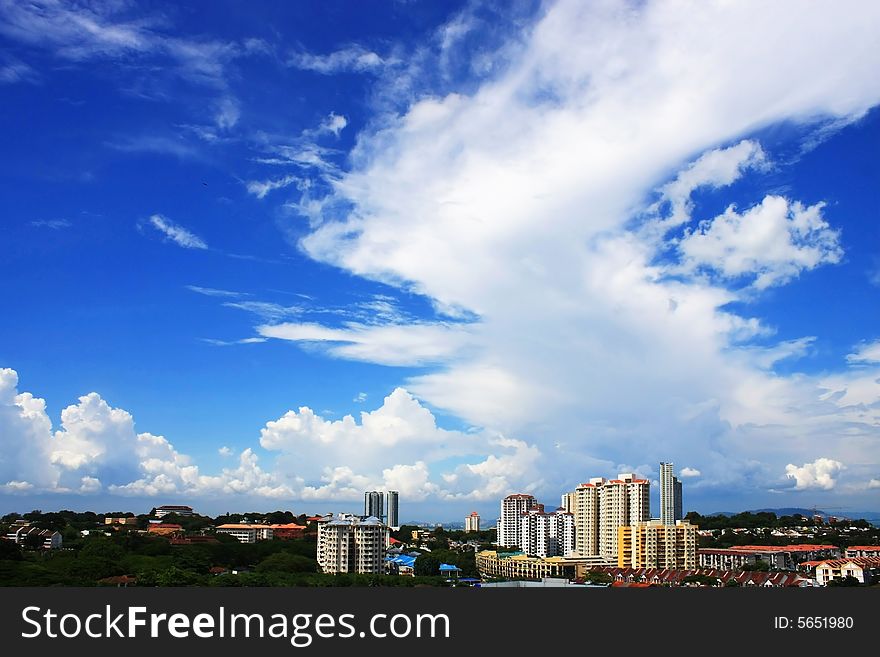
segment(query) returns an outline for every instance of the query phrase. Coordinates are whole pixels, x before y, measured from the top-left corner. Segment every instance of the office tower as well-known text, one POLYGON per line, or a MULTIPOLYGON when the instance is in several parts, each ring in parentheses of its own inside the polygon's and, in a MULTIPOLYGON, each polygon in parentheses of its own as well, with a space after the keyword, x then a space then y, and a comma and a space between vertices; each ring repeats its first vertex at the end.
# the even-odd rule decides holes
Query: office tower
POLYGON ((673 463, 660 462, 660 520, 663 524, 670 525, 674 525, 676 521, 683 519, 682 508, 682 486, 678 478, 674 476, 673 463))
POLYGON ((387 503, 386 507, 387 513, 387 525, 394 530, 399 529, 399 495, 398 491, 389 491, 387 495, 387 503))
POLYGON ((469 516, 465 517, 465 525, 464 532, 480 532, 480 517, 478 513, 474 511, 469 516))
POLYGON ((677 477, 673 477, 674 503, 674 519, 676 522, 684 519, 683 510, 682 483, 677 477))
POLYGON ((561 509, 546 514, 540 507, 534 507, 521 515, 520 520, 521 529, 520 548, 526 555, 537 557, 564 556, 574 552, 575 533, 574 520, 574 515, 561 509))
POLYGON ((382 521, 384 520, 384 511, 383 509, 384 493, 380 491, 369 491, 365 493, 364 510, 364 516, 367 517, 373 516, 382 521))
POLYGON ((345 514, 334 516, 328 516, 318 521, 317 561, 323 573, 383 573, 384 559, 388 536, 388 527, 374 517, 361 518, 345 514))
POLYGON ((513 494, 504 498, 501 503, 501 514, 497 526, 497 542, 499 546, 518 548, 521 542, 521 528, 520 519, 522 514, 537 506, 535 498, 528 494, 513 494))
POLYGON ((618 567, 670 569, 696 569, 696 527, 685 521, 679 521, 672 524, 652 521, 637 523, 632 525, 619 527, 618 553, 617 562, 618 567))
POLYGON ((579 485, 575 491, 575 550, 579 556, 591 556, 600 555, 607 560, 616 562, 618 549, 618 527, 650 520, 650 490, 648 480, 635 478, 633 474, 623 473, 618 475, 618 479, 593 478, 587 483, 579 485))

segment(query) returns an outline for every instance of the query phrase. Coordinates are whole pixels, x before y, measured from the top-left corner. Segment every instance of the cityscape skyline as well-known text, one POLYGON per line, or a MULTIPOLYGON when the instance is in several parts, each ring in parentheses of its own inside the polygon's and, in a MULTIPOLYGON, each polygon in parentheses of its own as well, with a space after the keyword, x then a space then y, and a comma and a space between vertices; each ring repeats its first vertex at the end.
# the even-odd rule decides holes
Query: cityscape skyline
POLYGON ((494 523, 497 500, 517 491, 549 504, 590 478, 629 473, 659 492, 660 461, 675 463, 685 505, 650 509, 652 517, 779 507, 820 508, 843 515, 880 511, 880 234, 874 219, 880 206, 880 40, 880 4, 840 2, 706 3, 452 0, 446 3, 290 3, 218 1, 202 8, 141 2, 72 3, 0 1, 0 64, 3 216, 0 220, 0 510, 144 508, 177 501, 216 514, 232 510, 360 511, 365 491, 398 491, 402 520, 461 522, 472 510, 494 523))

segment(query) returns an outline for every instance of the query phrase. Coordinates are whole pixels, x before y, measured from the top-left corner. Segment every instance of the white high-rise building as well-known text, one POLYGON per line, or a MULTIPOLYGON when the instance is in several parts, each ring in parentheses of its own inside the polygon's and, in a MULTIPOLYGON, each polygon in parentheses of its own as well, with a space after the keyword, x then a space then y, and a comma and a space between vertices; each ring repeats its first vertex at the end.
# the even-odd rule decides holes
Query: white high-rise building
POLYGON ((391 528, 395 530, 399 529, 399 491, 389 491, 387 494, 387 505, 386 503, 387 517, 386 524, 391 528))
POLYGON ((680 481, 674 475, 673 463, 660 462, 660 522, 665 525, 675 525, 677 521, 682 519, 682 486, 680 481))
POLYGON ((500 547, 519 547, 521 543, 522 529, 520 521, 522 514, 537 506, 536 500, 531 494, 513 494, 504 498, 501 503, 501 514, 497 524, 497 542, 500 547))
POLYGON ((464 525, 464 532, 480 532, 480 515, 475 511, 470 514, 470 515, 465 517, 464 525))
POLYGON ((637 479, 632 473, 622 473, 615 479, 593 478, 587 483, 579 485, 575 491, 575 550, 579 556, 601 556, 607 560, 616 562, 618 554, 618 527, 650 520, 650 487, 648 479, 637 479))
POLYGON ((540 508, 533 508, 522 514, 520 519, 521 531, 521 539, 520 548, 526 555, 536 557, 564 556, 574 553, 575 539, 574 514, 565 511, 561 508, 551 513, 546 513, 540 508))
POLYGON ((382 573, 385 553, 388 541, 388 527, 374 516, 364 519, 346 514, 325 517, 318 521, 317 561, 323 573, 382 573))

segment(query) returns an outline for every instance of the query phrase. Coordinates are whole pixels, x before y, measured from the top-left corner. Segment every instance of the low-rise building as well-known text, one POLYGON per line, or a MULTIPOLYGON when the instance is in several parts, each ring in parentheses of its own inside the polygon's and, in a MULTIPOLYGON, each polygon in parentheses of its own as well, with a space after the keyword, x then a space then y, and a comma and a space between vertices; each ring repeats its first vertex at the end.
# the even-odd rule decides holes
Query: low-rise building
POLYGON ((716 569, 722 563, 735 564, 736 560, 733 554, 752 555, 754 560, 743 558, 737 567, 741 567, 747 563, 756 563, 762 561, 775 570, 797 570, 798 564, 807 561, 818 561, 840 558, 840 549, 833 545, 821 544, 823 545, 802 544, 798 545, 738 545, 727 549, 725 554, 730 556, 719 555, 717 550, 702 547, 698 551, 698 566, 716 569))
POLYGON ((115 525, 136 526, 138 523, 138 519, 135 517, 116 517, 106 516, 103 522, 107 525, 115 525))
POLYGON ((254 543, 260 540, 267 540, 272 539, 274 535, 274 531, 271 525, 254 524, 233 523, 220 525, 215 529, 216 533, 230 535, 238 540, 242 543, 254 543))
POLYGON ((155 515, 158 519, 170 514, 175 514, 182 517, 194 515, 192 507, 184 505, 163 505, 155 509, 155 515))
POLYGON ((493 550, 485 550, 475 554, 477 569, 482 577, 512 579, 539 580, 546 577, 559 577, 574 579, 587 568, 608 563, 598 556, 591 557, 569 556, 556 556, 544 558, 527 556, 523 551, 509 552, 500 552, 493 550))
POLYGON ((880 545, 870 545, 866 546, 853 546, 846 548, 845 555, 846 558, 864 557, 880 557, 880 545))
POLYGON ((290 523, 286 524, 273 524, 269 525, 273 532, 273 538, 285 540, 296 539, 302 538, 306 529, 306 526, 295 524, 297 523, 290 523))
POLYGON ((728 570, 742 570, 746 568, 752 569, 756 565, 758 558, 756 554, 732 549, 700 548, 697 551, 697 566, 701 568, 728 570))
POLYGON ((147 533, 162 536, 171 536, 183 534, 183 528, 181 525, 174 523, 152 523, 148 525, 147 533))
POLYGON ((844 559, 826 560, 816 565, 816 580, 822 585, 827 586, 832 580, 853 577, 862 584, 871 584, 880 580, 880 557, 855 557, 850 559, 844 559))
POLYGON ((31 546, 49 550, 61 548, 63 541, 61 533, 57 531, 45 529, 41 529, 32 525, 26 521, 16 521, 9 529, 5 538, 21 546, 31 546))

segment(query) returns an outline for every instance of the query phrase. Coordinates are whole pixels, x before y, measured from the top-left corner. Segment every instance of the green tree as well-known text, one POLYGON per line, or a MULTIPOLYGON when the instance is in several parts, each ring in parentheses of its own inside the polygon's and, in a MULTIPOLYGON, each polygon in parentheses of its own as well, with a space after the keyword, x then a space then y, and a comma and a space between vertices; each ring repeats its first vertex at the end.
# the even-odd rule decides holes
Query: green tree
POLYGON ((256 568, 256 572, 282 572, 287 573, 310 572, 316 572, 317 568, 317 564, 315 560, 302 555, 292 554, 288 552, 278 552, 269 556, 258 564, 256 568))
POLYGON ((439 569, 441 562, 437 557, 430 553, 426 553, 418 556, 415 561, 414 566, 414 575, 419 576, 435 576, 439 575, 439 569))

